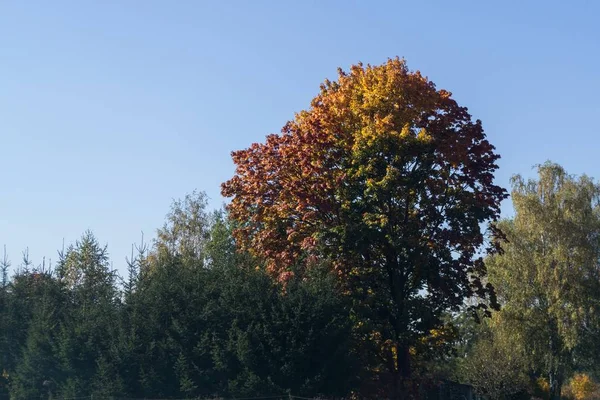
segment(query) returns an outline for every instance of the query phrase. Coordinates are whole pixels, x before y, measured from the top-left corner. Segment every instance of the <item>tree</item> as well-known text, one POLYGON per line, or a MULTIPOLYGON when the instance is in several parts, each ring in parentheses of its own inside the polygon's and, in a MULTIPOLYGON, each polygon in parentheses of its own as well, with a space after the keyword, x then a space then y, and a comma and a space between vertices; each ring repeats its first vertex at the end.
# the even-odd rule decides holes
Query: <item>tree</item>
POLYGON ((61 323, 63 319, 63 306, 65 302, 64 291, 59 281, 48 271, 30 273, 32 277, 31 281, 34 297, 32 304, 32 316, 27 333, 27 338, 12 378, 11 387, 11 394, 13 398, 43 398, 51 395, 57 384, 63 380, 57 354, 57 339, 61 323))
MULTIPOLYGON (((169 247, 158 241, 153 250, 151 273, 138 275, 138 264, 145 258, 143 253, 131 259, 132 275, 139 276, 133 290, 126 290, 121 340, 122 370, 129 397, 193 398, 282 395, 289 391, 301 395, 346 395, 353 386, 358 369, 352 349, 350 310, 348 299, 334 286, 330 272, 315 268, 310 279, 289 281, 284 289, 263 272, 254 267, 261 262, 236 251, 229 220, 222 211, 195 219, 185 214, 191 209, 187 207, 179 215, 179 221, 206 221, 201 223, 171 225, 174 239, 199 235, 204 242, 199 252, 191 253, 183 241, 181 246, 169 247)), ((186 243, 198 243, 191 239, 186 243)))
POLYGON ((129 397, 142 397, 139 380, 140 365, 144 362, 144 343, 140 336, 146 327, 148 313, 139 300, 145 297, 137 293, 140 289, 148 271, 148 247, 145 243, 142 234, 141 243, 132 246, 131 257, 127 259, 127 279, 123 279, 122 288, 122 303, 119 312, 120 319, 119 330, 119 337, 117 345, 119 375, 123 378, 123 384, 129 397))
MULTIPOLYGON (((17 377, 16 370, 23 358, 23 350, 27 345, 32 323, 39 311, 40 303, 44 303, 44 290, 48 281, 49 272, 44 263, 36 268, 30 260, 26 249, 23 253, 22 261, 11 280, 6 279, 7 285, 1 289, 0 308, 0 367, 2 371, 3 391, 12 386, 13 381, 17 377)), ((5 256, 3 264, 8 266, 9 262, 5 256)))
POLYGON ((62 253, 56 269, 58 277, 68 290, 68 314, 61 326, 59 349, 58 354, 61 360, 61 367, 66 379, 58 389, 63 397, 74 397, 93 394, 105 396, 121 393, 120 380, 115 371, 109 371, 107 357, 111 362, 117 356, 112 345, 118 339, 118 293, 116 285, 117 279, 116 273, 111 270, 106 246, 101 245, 89 230, 77 242, 62 253), (107 385, 107 374, 111 374, 111 384, 107 385))
POLYGON ((491 281, 497 289, 500 301, 503 305, 503 314, 510 319, 515 330, 520 330, 523 338, 527 339, 526 347, 532 356, 531 362, 532 368, 549 379, 551 399, 559 399, 562 385, 570 370, 584 359, 576 356, 577 350, 588 340, 590 332, 596 331, 599 307, 600 271, 598 263, 600 259, 600 187, 585 175, 578 178, 569 174, 559 165, 548 162, 538 167, 538 178, 526 180, 518 174, 512 180, 512 197, 515 216, 500 222, 499 227, 505 234, 508 241, 504 246, 504 253, 492 256, 487 263, 491 281))
POLYGON ((205 248, 208 238, 208 231, 210 224, 209 216, 206 211, 207 201, 207 195, 203 192, 194 191, 190 194, 186 195, 184 199, 173 201, 170 212, 166 215, 166 221, 163 228, 157 230, 157 239, 155 243, 155 252, 168 251, 172 254, 176 254, 183 258, 184 261, 195 261, 199 260, 203 257, 205 248))
POLYGON ((280 284, 273 282, 263 271, 250 268, 241 268, 239 264, 214 268, 209 275, 213 283, 209 298, 204 310, 210 317, 211 334, 208 348, 212 350, 216 371, 222 374, 221 380, 228 384, 221 393, 227 397, 281 395, 288 393, 309 397, 327 396, 344 397, 355 387, 359 369, 358 361, 353 349, 352 324, 348 299, 340 293, 329 271, 314 267, 307 279, 293 278, 287 282, 284 292, 280 284))
POLYGON ((371 325, 371 338, 381 350, 382 361, 391 374, 396 398, 405 394, 403 386, 411 375, 409 348, 442 324, 440 317, 445 310, 458 308, 465 298, 474 295, 493 298, 492 288, 481 283, 485 271, 479 252, 484 244, 485 234, 481 224, 498 219, 500 203, 506 196, 504 189, 494 184, 497 155, 486 138, 480 121, 473 121, 466 108, 459 106, 448 91, 436 89, 434 84, 418 72, 410 72, 403 60, 393 59, 380 66, 353 65, 349 73, 340 71, 337 82, 326 81, 308 110, 301 112, 284 126, 281 135, 268 135, 265 143, 232 153, 236 168, 234 177, 222 185, 222 195, 233 198, 227 209, 238 225, 234 236, 241 248, 269 261, 268 270, 281 280, 290 279, 292 265, 309 265, 313 259, 330 260, 333 268, 356 298, 364 322, 371 325))
POLYGON ((509 399, 516 395, 526 393, 529 385, 529 371, 526 353, 523 343, 523 338, 514 332, 514 327, 503 318, 501 314, 496 314, 480 328, 477 339, 467 352, 465 357, 459 365, 459 374, 462 379, 474 387, 476 391, 492 400, 509 399))
POLYGON ((9 336, 7 332, 10 327, 8 318, 9 312, 9 296, 8 285, 9 287, 8 271, 10 267, 10 263, 7 257, 6 246, 4 246, 4 252, 2 260, 0 262, 0 398, 8 396, 8 373, 6 369, 10 363, 9 359, 10 357, 8 349, 9 345, 9 336))
POLYGON ((9 282, 8 275, 8 271, 11 265, 9 260, 8 259, 6 250, 6 246, 4 246, 3 258, 0 262, 0 288, 5 289, 9 282))

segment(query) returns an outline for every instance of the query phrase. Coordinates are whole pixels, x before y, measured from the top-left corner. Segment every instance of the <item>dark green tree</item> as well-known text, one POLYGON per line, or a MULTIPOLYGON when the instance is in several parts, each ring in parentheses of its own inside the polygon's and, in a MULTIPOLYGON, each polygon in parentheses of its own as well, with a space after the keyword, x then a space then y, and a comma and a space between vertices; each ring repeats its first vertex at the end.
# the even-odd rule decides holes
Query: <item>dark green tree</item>
POLYGON ((64 380, 57 355, 57 342, 60 326, 64 316, 65 293, 60 282, 48 271, 30 273, 34 297, 32 304, 32 314, 31 321, 28 327, 27 337, 22 352, 11 380, 11 396, 16 399, 41 398, 52 397, 58 383, 64 380))
POLYGON ((77 242, 62 253, 57 268, 58 277, 68 291, 68 313, 61 327, 60 342, 60 352, 61 364, 66 381, 61 383, 59 389, 63 397, 74 397, 93 394, 104 396, 118 394, 122 391, 121 379, 114 371, 108 371, 103 366, 112 364, 113 359, 117 357, 115 344, 118 336, 118 313, 118 302, 117 277, 110 267, 106 246, 101 246, 92 233, 88 231, 77 242))
POLYGON ((8 397, 8 373, 7 369, 10 362, 8 358, 9 354, 9 344, 8 342, 9 338, 8 331, 9 327, 8 318, 9 294, 8 286, 9 284, 8 273, 10 266, 6 251, 6 247, 5 246, 2 260, 0 262, 0 398, 8 397))
MULTIPOLYGON (((2 372, 2 381, 6 392, 16 376, 16 369, 19 362, 22 358, 22 354, 27 342, 30 325, 37 307, 42 300, 41 298, 43 285, 40 285, 40 278, 48 272, 44 264, 34 267, 28 256, 27 249, 23 254, 23 259, 12 279, 8 280, 7 275, 3 278, 4 284, 1 290, 2 304, 0 319, 1 326, 0 337, 0 368, 2 372)), ((9 262, 5 256, 3 263, 8 269, 9 262)))

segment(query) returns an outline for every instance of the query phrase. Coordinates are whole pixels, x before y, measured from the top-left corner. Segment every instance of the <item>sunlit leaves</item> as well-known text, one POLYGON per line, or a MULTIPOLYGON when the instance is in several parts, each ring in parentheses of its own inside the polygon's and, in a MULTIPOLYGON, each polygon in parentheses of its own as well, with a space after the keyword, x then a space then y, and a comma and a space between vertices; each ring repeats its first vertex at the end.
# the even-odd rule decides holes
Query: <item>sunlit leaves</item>
POLYGON ((497 219, 501 200, 506 197, 505 191, 494 183, 497 155, 485 136, 480 121, 473 121, 465 108, 458 105, 449 92, 437 89, 433 83, 419 73, 409 71, 403 60, 393 59, 380 66, 354 65, 348 73, 340 70, 337 82, 326 81, 308 109, 299 113, 283 127, 281 134, 267 136, 266 141, 232 153, 236 169, 235 176, 221 186, 223 195, 233 198, 227 210, 238 225, 234 235, 240 247, 266 259, 271 273, 280 279, 289 278, 291 265, 317 259, 328 259, 338 274, 373 317, 372 322, 385 337, 405 347, 438 326, 440 312, 458 307, 466 296, 493 296, 490 285, 483 285, 479 279, 485 272, 478 254, 486 239, 482 224, 497 219))
POLYGON ((512 321, 515 330, 522 332, 527 341, 526 345, 534 366, 539 372, 550 377, 550 386, 553 396, 559 396, 561 383, 570 369, 595 356, 588 343, 597 342, 599 307, 598 295, 600 288, 598 261, 600 257, 600 186, 586 176, 577 177, 569 175, 559 165, 548 162, 538 167, 538 179, 526 180, 520 176, 513 177, 512 199, 515 212, 514 218, 502 221, 499 225, 509 241, 504 246, 504 253, 490 258, 487 262, 491 280, 497 289, 500 299, 504 306, 503 314, 512 321))

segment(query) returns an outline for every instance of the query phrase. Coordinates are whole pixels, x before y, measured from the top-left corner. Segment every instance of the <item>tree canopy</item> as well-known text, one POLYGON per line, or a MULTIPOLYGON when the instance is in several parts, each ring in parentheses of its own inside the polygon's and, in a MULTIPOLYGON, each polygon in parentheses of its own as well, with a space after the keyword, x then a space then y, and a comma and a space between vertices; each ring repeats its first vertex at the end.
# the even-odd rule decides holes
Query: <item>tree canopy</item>
POLYGON ((503 254, 491 257, 487 262, 491 281, 497 289, 503 308, 503 314, 512 320, 513 329, 521 332, 528 342, 533 368, 548 378, 552 398, 559 399, 562 385, 571 370, 591 355, 581 347, 589 342, 590 333, 597 340, 597 326, 600 292, 600 186, 587 176, 576 177, 568 174, 561 166, 548 162, 538 167, 538 178, 527 180, 517 174, 513 179, 512 199, 515 211, 514 218, 501 221, 498 225, 507 237, 503 254))
POLYGON ((485 224, 498 218, 505 191, 494 183, 497 155, 485 135, 480 121, 472 119, 466 108, 458 105, 449 92, 436 89, 434 84, 418 72, 411 72, 402 59, 392 59, 380 66, 354 65, 348 73, 340 70, 337 82, 326 81, 308 109, 300 112, 283 127, 281 135, 269 135, 264 143, 255 143, 249 149, 232 152, 236 168, 234 177, 223 184, 222 194, 232 198, 228 211, 237 224, 234 235, 241 248, 268 260, 269 271, 284 281, 294 272, 289 267, 300 261, 306 266, 315 260, 327 260, 367 311, 385 363, 393 375, 410 376, 409 348, 442 324, 440 317, 444 311, 458 308, 466 298, 477 295, 494 303, 492 287, 481 282, 485 272, 480 254, 485 242, 485 224))

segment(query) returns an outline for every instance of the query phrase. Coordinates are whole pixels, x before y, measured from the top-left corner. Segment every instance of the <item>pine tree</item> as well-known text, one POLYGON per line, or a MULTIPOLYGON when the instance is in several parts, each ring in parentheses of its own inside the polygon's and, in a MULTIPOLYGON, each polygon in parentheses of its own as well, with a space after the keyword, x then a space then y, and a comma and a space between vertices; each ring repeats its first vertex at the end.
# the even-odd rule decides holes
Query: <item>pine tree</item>
POLYGON ((46 397, 51 398, 55 393, 56 386, 62 379, 57 354, 57 339, 60 323, 63 317, 62 308, 64 297, 60 283, 48 272, 34 272, 32 285, 36 294, 33 306, 31 322, 28 328, 27 339, 12 379, 11 394, 14 398, 35 398, 46 397))
MULTIPOLYGON (((62 253, 57 268, 58 277, 69 291, 68 306, 68 315, 61 328, 60 354, 63 372, 69 377, 60 389, 64 397, 74 397, 93 394, 106 385, 108 369, 101 370, 102 361, 113 362, 112 358, 117 356, 114 345, 118 337, 118 305, 118 291, 116 285, 117 276, 110 268, 106 246, 101 246, 92 233, 88 231, 77 242, 62 253)), ((119 377, 112 372, 113 385, 107 385, 114 394, 119 394, 119 377)), ((100 394, 106 394, 103 388, 100 394)))

